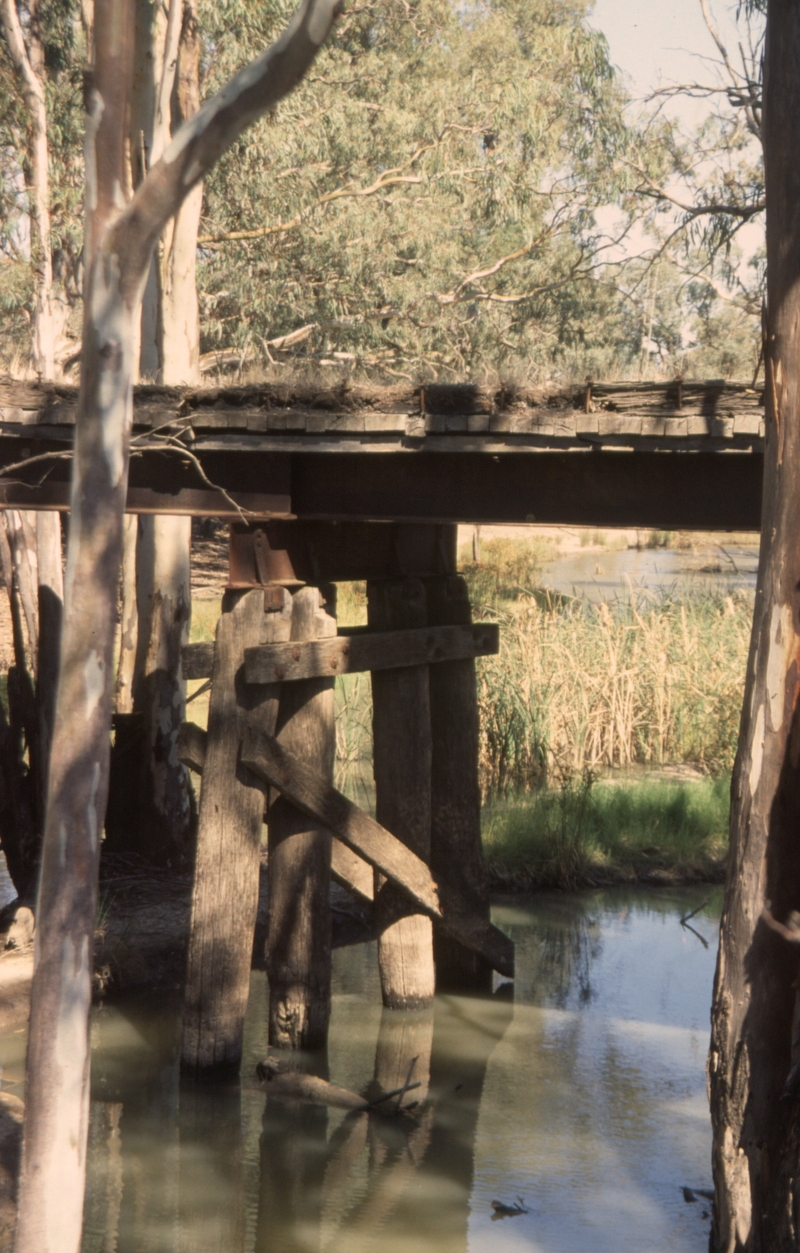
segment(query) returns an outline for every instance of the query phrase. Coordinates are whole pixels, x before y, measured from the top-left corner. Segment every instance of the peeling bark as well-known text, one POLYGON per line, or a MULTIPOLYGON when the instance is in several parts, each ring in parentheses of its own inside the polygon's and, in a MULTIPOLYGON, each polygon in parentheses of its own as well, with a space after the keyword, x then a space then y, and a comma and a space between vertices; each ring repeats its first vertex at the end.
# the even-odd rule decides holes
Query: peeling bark
POLYGON ((731 848, 714 993, 709 1076, 713 1129, 713 1162, 716 1196, 711 1247, 719 1252, 778 1253, 799 1248, 800 1179, 796 1168, 800 1146, 800 1110, 790 1077, 798 1049, 793 1045, 798 953, 762 920, 766 901, 779 922, 800 905, 800 861, 796 852, 800 825, 800 375, 800 169, 796 157, 800 135, 800 10, 792 0, 769 0, 765 55, 764 116, 767 213, 768 313, 764 347, 766 378, 766 448, 760 564, 739 747, 732 783, 731 848))
POLYGON ((184 125, 126 206, 124 200, 133 50, 133 0, 97 0, 94 17, 95 69, 86 89, 86 274, 82 366, 75 443, 62 641, 40 885, 27 1066, 27 1102, 15 1253, 77 1253, 80 1247, 88 1122, 89 1032, 92 954, 100 841, 108 789, 109 731, 114 683, 113 652, 132 413, 133 350, 144 285, 153 250, 165 224, 222 153, 246 127, 300 81, 327 35, 338 9, 338 0, 304 0, 280 40, 241 72, 184 125))

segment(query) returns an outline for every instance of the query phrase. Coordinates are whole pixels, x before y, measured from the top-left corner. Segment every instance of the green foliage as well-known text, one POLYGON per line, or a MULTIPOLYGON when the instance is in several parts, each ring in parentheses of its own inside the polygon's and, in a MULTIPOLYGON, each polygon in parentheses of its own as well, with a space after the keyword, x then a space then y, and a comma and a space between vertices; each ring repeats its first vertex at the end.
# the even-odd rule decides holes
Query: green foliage
POLYGON ((641 880, 661 883, 687 878, 720 879, 726 853, 730 786, 729 777, 682 783, 655 779, 632 779, 612 784, 597 784, 591 775, 565 780, 561 786, 487 807, 484 812, 483 837, 490 874, 497 885, 575 889, 592 883, 641 880))
POLYGON ((497 605, 512 598, 516 599, 521 592, 530 592, 539 585, 542 566, 551 554, 553 545, 544 540, 521 542, 509 538, 497 537, 482 542, 480 546, 480 558, 479 562, 465 561, 462 553, 460 568, 467 581, 471 604, 476 605, 497 605))
MULTIPOLYGON (((744 376, 755 366, 763 257, 744 282, 737 258, 736 233, 743 217, 704 209, 725 200, 738 212, 758 204, 764 183, 747 110, 731 91, 698 134, 686 136, 658 110, 636 115, 613 72, 604 37, 586 24, 587 0, 493 0, 463 5, 444 0, 368 0, 343 16, 307 79, 275 112, 245 133, 206 182, 199 275, 203 350, 238 348, 252 364, 284 378, 316 371, 327 384, 356 372, 374 377, 545 380, 660 374, 744 376), (624 240, 638 221, 649 233, 662 259, 620 260, 617 235, 624 240), (291 347, 270 342, 306 327, 309 332, 291 347), (690 209, 678 210, 670 197, 677 184, 690 209), (619 214, 610 239, 609 207, 619 214)), ((49 125, 53 257, 57 289, 72 307, 71 332, 78 335, 82 241, 82 76, 86 41, 77 0, 42 0, 36 11, 43 41, 49 125)), ((0 36, 0 298, 5 366, 28 345, 33 285, 28 237, 28 122, 4 41, 0 36)), ((204 0, 200 7, 203 95, 208 95, 277 36, 289 19, 294 0, 204 0)), ((24 29, 31 23, 24 0, 18 0, 24 29)), ((757 64, 758 26, 750 60, 757 64)))
MULTIPOLYGON (((314 322, 321 327, 303 346, 300 360, 337 363, 404 377, 458 377, 583 371, 628 351, 614 314, 619 297, 597 278, 603 239, 594 217, 596 208, 624 196, 632 180, 620 156, 631 143, 623 115, 624 97, 608 61, 605 40, 584 23, 585 4, 499 0, 465 9, 446 0, 378 0, 344 17, 310 75, 295 93, 226 155, 207 183, 203 234, 213 240, 240 231, 275 231, 254 239, 207 243, 200 272, 205 349, 248 343, 259 357, 264 343, 314 322), (281 222, 299 224, 275 232, 281 222)), ((273 35, 286 16, 282 3, 253 7, 241 3, 201 8, 208 48, 207 87, 217 86, 244 57, 273 35)))

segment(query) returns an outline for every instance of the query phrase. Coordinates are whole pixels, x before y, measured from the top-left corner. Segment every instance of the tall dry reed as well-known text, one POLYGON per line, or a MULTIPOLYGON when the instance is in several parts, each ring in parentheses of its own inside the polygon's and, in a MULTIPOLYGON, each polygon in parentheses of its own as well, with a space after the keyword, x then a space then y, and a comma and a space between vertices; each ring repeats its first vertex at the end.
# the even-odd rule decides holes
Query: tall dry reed
POLYGON ((529 789, 605 767, 687 761, 713 773, 731 769, 736 746, 752 611, 751 597, 706 595, 680 599, 667 596, 655 602, 641 597, 599 606, 577 601, 548 604, 532 596, 520 598, 514 606, 491 614, 501 623, 501 653, 478 664, 478 680, 481 726, 481 778, 485 795, 529 789))

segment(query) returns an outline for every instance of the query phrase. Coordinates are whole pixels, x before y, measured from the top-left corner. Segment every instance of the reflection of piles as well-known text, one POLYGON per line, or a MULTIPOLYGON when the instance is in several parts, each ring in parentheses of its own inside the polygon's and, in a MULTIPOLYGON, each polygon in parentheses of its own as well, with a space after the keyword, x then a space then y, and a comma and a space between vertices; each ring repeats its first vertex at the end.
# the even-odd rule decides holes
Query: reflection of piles
POLYGON ((511 1005, 496 1001, 454 999, 439 1003, 434 1011, 404 1012, 384 1010, 377 1045, 374 1078, 363 1098, 367 1102, 399 1089, 399 1095, 368 1111, 351 1110, 327 1141, 328 1108, 273 1096, 269 1085, 261 1145, 262 1176, 256 1251, 319 1249, 371 1250, 388 1225, 419 1247, 426 1245, 448 1253, 466 1248, 469 1194, 472 1186, 474 1138, 487 1062, 511 1018, 511 1005), (412 1091, 401 1091, 411 1081, 420 1085, 412 1091))

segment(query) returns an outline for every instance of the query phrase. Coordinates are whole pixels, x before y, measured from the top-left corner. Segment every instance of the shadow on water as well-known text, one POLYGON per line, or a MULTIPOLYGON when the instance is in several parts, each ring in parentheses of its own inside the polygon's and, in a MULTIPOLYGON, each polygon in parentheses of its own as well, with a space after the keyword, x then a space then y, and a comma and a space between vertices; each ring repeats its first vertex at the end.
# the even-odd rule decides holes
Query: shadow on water
POLYGON ((680 917, 702 901, 704 893, 684 888, 667 894, 619 890, 517 901, 496 907, 495 918, 517 941, 518 972, 514 1004, 503 987, 491 998, 438 997, 433 1012, 410 1014, 381 1010, 374 944, 336 952, 331 1032, 327 1055, 299 1058, 302 1068, 369 1097, 402 1086, 411 1068, 416 1089, 378 1113, 351 1112, 277 1097, 255 1078, 255 1062, 266 1053, 267 989, 263 972, 253 971, 241 1088, 181 1085, 178 1068, 179 1029, 176 1005, 100 1008, 95 1015, 92 1107, 84 1253, 339 1253, 467 1253, 524 1249, 552 1253, 702 1252, 708 1237, 703 1203, 684 1204, 681 1187, 708 1187, 709 1130, 702 1081, 719 899, 715 898, 691 920, 710 948, 680 926, 680 917))

